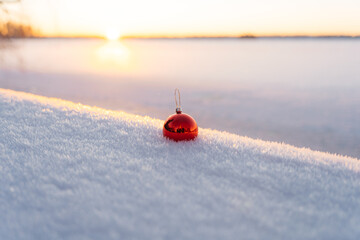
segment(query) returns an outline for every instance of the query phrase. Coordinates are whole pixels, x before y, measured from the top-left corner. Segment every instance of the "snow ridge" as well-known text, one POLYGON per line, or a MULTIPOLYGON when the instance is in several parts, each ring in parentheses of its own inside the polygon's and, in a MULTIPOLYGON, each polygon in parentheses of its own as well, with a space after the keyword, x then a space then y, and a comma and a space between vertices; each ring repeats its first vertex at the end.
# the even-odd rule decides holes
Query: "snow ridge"
POLYGON ((282 143, 267 142, 209 129, 199 129, 199 136, 196 141, 177 143, 162 138, 162 120, 128 114, 30 94, 0 89, 0 239, 239 239, 358 239, 360 234, 360 163, 358 159, 298 148, 282 143))

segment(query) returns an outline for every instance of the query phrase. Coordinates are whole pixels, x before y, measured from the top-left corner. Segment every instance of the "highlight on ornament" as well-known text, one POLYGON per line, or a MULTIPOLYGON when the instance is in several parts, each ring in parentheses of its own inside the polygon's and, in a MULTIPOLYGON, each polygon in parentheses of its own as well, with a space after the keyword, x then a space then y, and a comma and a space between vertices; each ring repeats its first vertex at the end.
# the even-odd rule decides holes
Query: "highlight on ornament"
POLYGON ((196 138, 198 134, 198 127, 196 122, 189 114, 182 113, 181 106, 180 92, 179 89, 175 89, 174 95, 175 97, 176 113, 168 117, 165 122, 163 128, 163 133, 164 137, 168 138, 174 141, 187 141, 192 140, 196 138))

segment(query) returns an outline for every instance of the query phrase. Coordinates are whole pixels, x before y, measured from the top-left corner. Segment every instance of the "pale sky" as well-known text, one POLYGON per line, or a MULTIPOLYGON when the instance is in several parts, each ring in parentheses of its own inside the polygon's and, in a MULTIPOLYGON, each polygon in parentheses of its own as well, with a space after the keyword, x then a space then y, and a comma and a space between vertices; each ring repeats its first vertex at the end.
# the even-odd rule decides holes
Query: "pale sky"
POLYGON ((113 0, 23 0, 20 6, 13 8, 25 15, 34 26, 41 30, 42 34, 51 36, 58 35, 64 36, 75 35, 89 35, 104 36, 109 29, 119 31, 121 35, 165 35, 169 36, 190 35, 237 35, 247 33, 257 35, 337 35, 341 34, 348 35, 360 35, 360 0, 241 0, 133 0, 129 1, 113 0))

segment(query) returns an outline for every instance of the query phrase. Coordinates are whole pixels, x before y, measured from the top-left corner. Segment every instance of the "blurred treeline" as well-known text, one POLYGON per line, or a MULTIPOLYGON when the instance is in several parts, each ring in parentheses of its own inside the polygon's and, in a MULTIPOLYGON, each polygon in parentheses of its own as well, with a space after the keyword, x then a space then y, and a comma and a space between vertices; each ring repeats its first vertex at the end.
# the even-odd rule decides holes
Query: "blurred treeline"
POLYGON ((34 35, 33 30, 31 26, 9 21, 5 22, 0 22, 0 38, 18 38, 33 37, 34 35))
POLYGON ((0 0, 0 38, 22 38, 31 37, 35 36, 33 28, 29 25, 23 23, 22 19, 18 19, 13 17, 6 7, 6 4, 16 3, 17 4, 21 1, 10 1, 0 0))

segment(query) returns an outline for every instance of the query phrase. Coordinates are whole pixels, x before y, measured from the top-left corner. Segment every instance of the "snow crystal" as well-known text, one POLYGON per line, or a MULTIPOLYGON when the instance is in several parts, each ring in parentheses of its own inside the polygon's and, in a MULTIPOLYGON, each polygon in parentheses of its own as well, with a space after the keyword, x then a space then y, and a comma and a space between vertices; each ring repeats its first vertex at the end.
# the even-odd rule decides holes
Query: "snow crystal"
POLYGON ((286 144, 261 141, 208 129, 199 129, 199 136, 195 141, 175 143, 162 137, 162 120, 127 114, 24 93, 0 89, 0 239, 312 239, 360 239, 360 163, 358 159, 297 148, 286 144))

